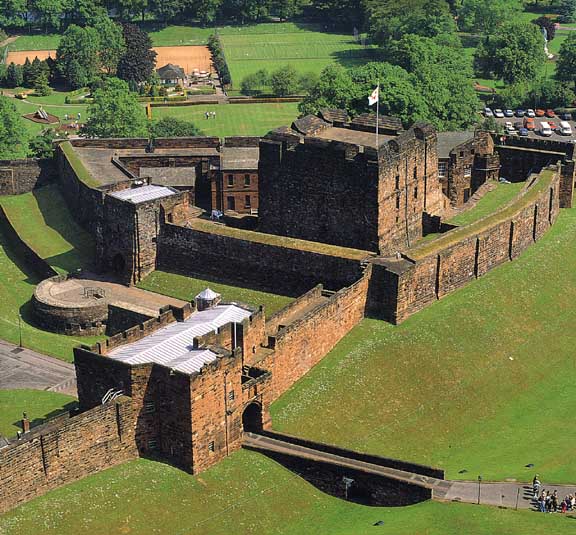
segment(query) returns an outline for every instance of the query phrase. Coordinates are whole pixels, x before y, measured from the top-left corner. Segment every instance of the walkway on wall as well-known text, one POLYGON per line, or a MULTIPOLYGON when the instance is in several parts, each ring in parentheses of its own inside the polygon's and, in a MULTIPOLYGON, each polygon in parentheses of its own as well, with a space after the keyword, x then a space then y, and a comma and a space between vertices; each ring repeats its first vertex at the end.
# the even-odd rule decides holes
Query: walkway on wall
MULTIPOLYGON (((289 443, 276 438, 272 438, 252 433, 244 433, 243 445, 249 449, 257 451, 283 454, 361 471, 426 488, 432 490, 434 500, 443 501, 453 501, 476 504, 480 500, 480 504, 509 508, 536 509, 536 504, 532 500, 532 489, 530 483, 508 482, 487 482, 444 480, 379 465, 321 451, 317 449, 289 443)), ((544 484, 543 488, 550 491, 557 490, 560 501, 568 494, 576 494, 576 485, 562 485, 544 484)))

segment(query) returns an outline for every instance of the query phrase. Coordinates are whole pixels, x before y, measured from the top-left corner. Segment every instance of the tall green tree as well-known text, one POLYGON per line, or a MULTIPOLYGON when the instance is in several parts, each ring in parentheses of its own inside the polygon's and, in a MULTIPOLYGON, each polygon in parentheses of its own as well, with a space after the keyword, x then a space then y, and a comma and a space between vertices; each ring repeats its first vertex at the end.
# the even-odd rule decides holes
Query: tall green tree
POLYGON ((571 23, 576 22, 576 0, 561 0, 560 3, 559 10, 560 18, 562 22, 571 23))
POLYGON ((478 47, 475 57, 475 65, 484 72, 488 71, 498 78, 502 79, 507 83, 515 83, 525 80, 530 80, 537 77, 546 60, 543 38, 540 30, 535 24, 513 21, 502 24, 494 35, 489 37, 478 47))
POLYGON ((279 97, 282 97, 294 94, 298 91, 299 86, 298 73, 292 65, 287 65, 272 73, 270 77, 270 85, 274 94, 279 97))
POLYGON ((190 9, 195 16, 200 22, 204 26, 214 23, 221 8, 223 1, 221 0, 195 0, 190 4, 190 9))
POLYGON ((156 53, 152 49, 152 42, 149 36, 138 27, 132 24, 123 24, 123 32, 126 48, 124 55, 120 59, 117 69, 117 76, 126 81, 135 84, 145 82, 151 79, 156 65, 156 53))
POLYGON ((165 117, 152 124, 150 131, 154 137, 190 137, 203 135, 203 133, 194 123, 174 117, 165 117))
POLYGON ((576 88, 576 34, 571 31, 566 39, 562 44, 559 51, 556 66, 556 76, 559 80, 573 83, 576 88))
POLYGON ((115 74, 120 59, 126 51, 126 47, 122 29, 120 25, 111 20, 108 16, 97 18, 94 27, 98 33, 100 39, 99 58, 101 65, 109 74, 115 74))
POLYGON ((27 131, 23 124, 23 121, 16 109, 16 107, 10 99, 2 96, 0 99, 0 159, 9 159, 21 157, 27 152, 27 131))
POLYGON ((144 108, 138 102, 134 93, 130 92, 126 82, 117 78, 108 78, 102 86, 94 91, 94 100, 88 110, 88 119, 82 132, 89 137, 146 137, 148 133, 147 121, 144 108))
POLYGON ((502 24, 513 19, 516 14, 522 11, 523 7, 521 0, 462 0, 461 8, 458 11, 458 20, 460 28, 465 31, 477 31, 486 34, 494 33, 502 24))
POLYGON ((23 76, 23 71, 21 66, 17 65, 13 62, 11 62, 6 70, 5 83, 7 87, 14 88, 22 86, 24 81, 23 76))
POLYGON ((73 89, 81 88, 87 85, 99 75, 100 71, 100 65, 99 53, 101 45, 98 31, 94 28, 90 27, 82 28, 76 25, 70 25, 64 34, 57 49, 56 58, 58 69, 62 76, 73 89))
POLYGON ((1 0, 0 5, 0 26, 5 27, 22 27, 27 23, 28 15, 28 5, 27 0, 1 0))
POLYGON ((345 109, 350 112, 354 111, 352 103, 357 97, 358 88, 353 81, 349 70, 340 65, 334 64, 324 68, 317 83, 310 91, 308 95, 299 105, 299 111, 304 114, 312 114, 316 113, 323 108, 334 108, 345 109))
POLYGON ((31 0, 31 6, 32 10, 37 20, 43 27, 46 32, 50 29, 55 30, 59 29, 64 11, 64 2, 61 0, 31 0))
POLYGON ((174 19, 183 11, 184 6, 182 0, 149 0, 149 8, 158 20, 162 21, 165 24, 174 19))

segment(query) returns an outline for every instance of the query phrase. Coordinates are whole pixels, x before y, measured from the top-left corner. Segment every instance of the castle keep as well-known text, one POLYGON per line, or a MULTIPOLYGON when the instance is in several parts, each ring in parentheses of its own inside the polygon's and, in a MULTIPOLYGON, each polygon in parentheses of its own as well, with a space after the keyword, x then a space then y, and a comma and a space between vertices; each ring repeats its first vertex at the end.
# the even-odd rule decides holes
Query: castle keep
MULTIPOLYGON (((514 260, 553 225, 561 207, 571 206, 574 187, 573 147, 560 142, 504 141, 481 133, 458 135, 449 140, 424 123, 405 130, 395 118, 382 118, 377 147, 374 118, 365 115, 351 119, 341 110, 324 110, 319 116, 303 118, 258 140, 202 138, 158 139, 152 153, 146 140, 77 140, 61 143, 56 150, 57 179, 74 218, 96 237, 103 291, 82 308, 66 300, 69 293, 82 291, 81 275, 47 278, 37 287, 32 304, 43 328, 77 335, 109 332, 107 341, 74 350, 80 410, 39 427, 0 449, 0 474, 4 492, 0 512, 58 486, 138 456, 159 458, 192 473, 201 472, 241 447, 244 432, 270 429, 270 404, 328 354, 367 314, 397 323, 502 264, 514 260), (138 299, 128 305, 122 293, 156 269, 226 280, 296 297, 288 306, 270 316, 259 306, 230 302, 207 288, 190 303, 153 294, 146 310, 138 299), (486 182, 497 180, 500 167, 525 184, 518 196, 489 216, 462 227, 443 226, 443 219, 451 208, 468 205, 468 198, 486 182), (519 170, 512 164, 525 150, 532 166, 519 170), (210 218, 212 209, 225 212, 222 222, 210 218), (438 233, 433 239, 420 240, 427 233, 438 233)), ((27 184, 34 185, 36 164, 0 174, 5 189, 21 190, 13 181, 14 173, 23 175, 27 184)))

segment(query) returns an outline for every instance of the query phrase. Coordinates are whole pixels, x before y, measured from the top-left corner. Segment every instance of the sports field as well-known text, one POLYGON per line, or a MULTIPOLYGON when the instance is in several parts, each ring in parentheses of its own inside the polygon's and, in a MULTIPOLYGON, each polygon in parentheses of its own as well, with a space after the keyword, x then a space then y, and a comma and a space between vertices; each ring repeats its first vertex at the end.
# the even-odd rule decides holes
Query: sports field
POLYGON ((156 107, 152 108, 152 116, 154 120, 169 116, 194 122, 203 133, 210 136, 261 136, 278 127, 291 124, 298 116, 298 103, 269 103, 267 104, 231 104, 221 105, 156 107), (209 119, 205 118, 205 111, 216 112, 216 117, 209 119))
POLYGON ((365 48, 355 41, 352 34, 330 33, 321 30, 320 25, 288 23, 280 24, 262 24, 244 27, 227 27, 219 30, 225 53, 232 77, 234 87, 238 89, 243 78, 259 69, 276 70, 289 64, 302 74, 312 72, 319 74, 326 65, 334 63, 350 66, 361 64, 375 57, 375 49, 371 47, 365 48))

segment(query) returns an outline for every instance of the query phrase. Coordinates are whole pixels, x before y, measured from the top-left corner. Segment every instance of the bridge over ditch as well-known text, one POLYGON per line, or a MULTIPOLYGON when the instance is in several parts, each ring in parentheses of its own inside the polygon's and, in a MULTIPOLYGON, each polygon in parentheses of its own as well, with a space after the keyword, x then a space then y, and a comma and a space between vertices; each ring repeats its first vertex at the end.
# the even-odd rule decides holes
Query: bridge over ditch
MULTIPOLYGON (((532 500, 532 484, 514 481, 496 482, 445 480, 443 471, 425 466, 359 453, 301 439, 279 433, 265 431, 261 434, 244 433, 243 448, 261 453, 277 461, 324 492, 343 499, 373 506, 398 506, 415 504, 429 499, 488 505, 508 508, 535 509, 537 505, 532 500)), ((550 492, 557 490, 561 500, 567 494, 576 494, 576 485, 543 484, 550 492)))

